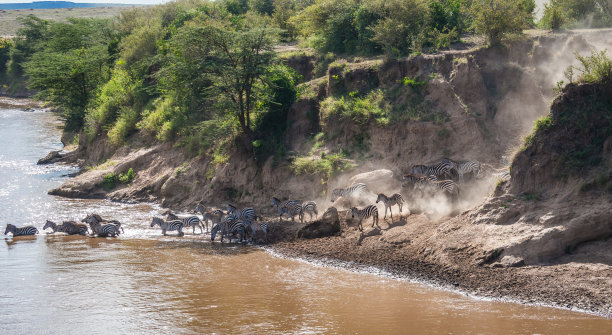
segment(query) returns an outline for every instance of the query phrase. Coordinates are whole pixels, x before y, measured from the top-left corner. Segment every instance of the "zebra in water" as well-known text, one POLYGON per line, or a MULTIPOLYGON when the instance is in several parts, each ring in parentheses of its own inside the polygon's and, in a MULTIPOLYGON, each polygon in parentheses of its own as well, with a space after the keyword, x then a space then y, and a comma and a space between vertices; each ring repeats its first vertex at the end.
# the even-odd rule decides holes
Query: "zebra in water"
POLYGON ((118 227, 112 223, 101 222, 93 215, 88 215, 82 222, 89 224, 93 235, 98 235, 98 237, 115 237, 119 235, 118 227))
POLYGON ((34 235, 38 233, 38 229, 32 226, 26 226, 18 228, 15 225, 11 224, 7 224, 4 235, 8 235, 8 233, 12 233, 15 238, 17 236, 34 235))
POLYGON ((310 201, 306 202, 302 205, 300 219, 303 224, 303 218, 307 212, 310 216, 310 221, 312 221, 312 216, 314 212, 315 216, 315 220, 316 219, 318 215, 317 206, 315 202, 313 201, 310 201))
POLYGON ((221 243, 223 243, 223 238, 227 235, 231 242, 230 234, 235 235, 240 234, 240 242, 246 239, 245 232, 245 223, 238 221, 224 221, 212 227, 211 232, 211 241, 214 241, 217 233, 221 231, 221 243))
POLYGON ((54 233, 61 232, 66 233, 70 235, 78 234, 83 235, 87 235, 88 231, 87 225, 82 223, 78 223, 73 221, 64 221, 62 224, 58 225, 53 221, 47 220, 43 228, 43 230, 50 228, 52 229, 54 233))
POLYGON ((370 205, 359 211, 356 207, 352 207, 351 210, 352 218, 355 218, 356 215, 358 219, 358 226, 360 231, 363 231, 362 222, 365 219, 372 217, 373 221, 372 226, 373 228, 375 223, 380 229, 380 227, 378 223, 378 210, 376 206, 374 205, 370 205))
POLYGON ((279 221, 282 221, 282 214, 286 214, 292 218, 292 222, 295 222, 295 215, 299 215, 301 219, 302 213, 302 201, 298 200, 288 200, 284 202, 280 201, 277 197, 272 197, 271 202, 271 207, 277 207, 279 214, 279 221))
POLYGON ((207 212, 206 213, 205 208, 202 204, 198 204, 194 210, 194 213, 198 213, 202 214, 203 218, 202 219, 202 223, 206 225, 206 232, 210 231, 209 230, 208 225, 209 220, 212 223, 211 228, 216 224, 221 222, 222 219, 224 214, 223 211, 218 209, 212 212, 207 212))
POLYGON ((379 193, 377 198, 376 203, 379 203, 379 200, 383 202, 385 206, 385 214, 384 219, 386 219, 387 208, 388 209, 390 210, 391 216, 392 221, 393 221, 392 212, 392 206, 396 205, 399 207, 400 219, 401 217, 402 209, 404 201, 404 200, 401 194, 397 193, 393 194, 391 197, 387 197, 386 195, 381 193, 380 195, 379 193))
POLYGON ((112 224, 116 226, 117 228, 117 234, 118 236, 121 230, 121 233, 124 233, 124 230, 121 223, 117 220, 103 220, 100 215, 96 214, 92 214, 92 215, 98 222, 108 224, 112 224))
POLYGON ((192 234, 195 234, 195 227, 199 228, 201 232, 202 235, 203 233, 203 225, 200 221, 200 219, 196 216, 191 216, 183 218, 180 218, 176 215, 171 212, 167 215, 166 221, 172 221, 179 220, 183 223, 183 227, 187 228, 188 227, 192 227, 192 234))
POLYGON ((331 201, 332 203, 336 201, 339 197, 343 197, 345 199, 349 202, 349 207, 351 204, 351 198, 355 196, 359 196, 367 191, 367 186, 362 183, 358 183, 343 189, 336 189, 332 190, 332 194, 331 201))
POLYGON ((182 230, 183 228, 183 224, 181 220, 166 221, 161 218, 157 217, 153 217, 150 227, 154 227, 155 225, 159 225, 161 229, 164 236, 166 236, 167 231, 178 231, 178 236, 183 236, 184 234, 182 230))

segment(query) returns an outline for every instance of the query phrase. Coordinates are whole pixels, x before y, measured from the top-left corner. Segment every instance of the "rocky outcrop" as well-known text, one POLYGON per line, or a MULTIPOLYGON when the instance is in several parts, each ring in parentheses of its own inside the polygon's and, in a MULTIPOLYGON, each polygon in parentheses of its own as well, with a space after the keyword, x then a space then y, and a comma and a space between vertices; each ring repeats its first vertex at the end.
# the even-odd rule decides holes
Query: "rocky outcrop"
POLYGON ((43 158, 39 159, 37 162, 38 165, 51 164, 60 161, 62 158, 61 151, 59 150, 57 151, 51 151, 48 155, 43 158))
POLYGON ((324 214, 321 219, 315 221, 306 225, 298 231, 297 236, 299 238, 304 238, 308 239, 325 237, 330 236, 338 235, 341 231, 341 227, 337 209, 334 207, 330 207, 324 214))

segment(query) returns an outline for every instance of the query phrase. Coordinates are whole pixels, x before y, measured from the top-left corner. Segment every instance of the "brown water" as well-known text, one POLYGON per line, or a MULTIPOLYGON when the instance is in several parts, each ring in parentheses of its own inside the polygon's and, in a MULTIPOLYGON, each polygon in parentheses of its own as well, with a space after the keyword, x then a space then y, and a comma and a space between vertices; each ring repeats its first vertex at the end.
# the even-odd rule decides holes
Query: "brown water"
POLYGON ((73 200, 48 196, 46 191, 62 182, 74 168, 63 166, 35 166, 36 159, 60 147, 57 115, 43 112, 23 112, 13 108, 0 109, 0 183, 0 229, 4 230, 6 222, 37 225, 40 229, 47 218, 56 220, 80 218, 93 211, 125 222, 126 234, 116 239, 107 239, 43 234, 33 237, 6 237, 0 241, 0 334, 148 334, 255 333, 259 334, 288 333, 404 334, 413 333, 496 334, 612 334, 612 320, 558 309, 480 300, 414 283, 371 274, 357 273, 275 257, 264 251, 253 247, 206 242, 205 236, 160 237, 159 229, 148 228, 149 219, 160 210, 149 204, 129 205, 97 200, 73 200))

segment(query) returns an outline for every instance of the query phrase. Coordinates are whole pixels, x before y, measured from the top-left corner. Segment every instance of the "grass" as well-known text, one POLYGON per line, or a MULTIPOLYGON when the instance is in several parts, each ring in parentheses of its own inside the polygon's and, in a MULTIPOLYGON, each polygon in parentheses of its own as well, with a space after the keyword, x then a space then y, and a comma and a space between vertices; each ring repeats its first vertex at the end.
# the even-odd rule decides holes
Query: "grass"
MULTIPOLYGON (((0 36, 10 37, 15 36, 18 29, 22 27, 17 18, 29 15, 33 15, 46 20, 52 20, 64 22, 69 18, 109 18, 118 16, 122 10, 126 10, 132 7, 125 6, 123 7, 106 7, 84 8, 41 9, 0 10, 0 36)), ((135 8, 140 6, 131 6, 135 8)))
POLYGON ((321 102, 321 114, 323 119, 328 119, 333 116, 337 116, 342 118, 349 119, 361 126, 365 126, 371 121, 375 121, 378 125, 383 126, 389 124, 389 118, 390 108, 384 99, 383 90, 377 89, 371 91, 364 96, 360 96, 352 91, 348 96, 334 97, 329 97, 321 102))
POLYGON ((104 170, 114 166, 118 164, 118 162, 117 161, 113 161, 109 159, 110 160, 107 160, 103 163, 96 166, 87 166, 85 167, 86 171, 99 170, 104 170))

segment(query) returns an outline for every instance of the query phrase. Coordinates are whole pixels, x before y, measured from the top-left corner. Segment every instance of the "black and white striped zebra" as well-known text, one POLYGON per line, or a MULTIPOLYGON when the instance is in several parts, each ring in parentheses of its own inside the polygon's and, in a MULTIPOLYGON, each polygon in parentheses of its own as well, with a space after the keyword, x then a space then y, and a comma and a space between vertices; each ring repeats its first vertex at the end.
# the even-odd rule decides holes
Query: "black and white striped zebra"
POLYGON ((236 235, 240 234, 240 242, 246 239, 245 232, 245 225, 242 221, 238 221, 228 220, 230 221, 225 221, 218 224, 212 227, 211 232, 211 241, 214 241, 217 233, 221 231, 221 242, 223 242, 224 236, 228 236, 231 244, 231 239, 230 235, 236 235))
POLYGON ((425 187, 426 187, 427 182, 427 178, 423 176, 419 176, 411 174, 405 174, 402 178, 404 186, 408 188, 409 191, 418 191, 422 194, 420 195, 423 196, 425 187))
POLYGON ((373 228, 375 223, 380 229, 380 227, 378 224, 378 210, 376 205, 370 205, 361 210, 357 209, 356 207, 352 207, 351 210, 352 218, 355 218, 356 215, 358 219, 358 226, 360 231, 363 231, 362 222, 365 219, 372 217, 373 221, 372 226, 373 228))
POLYGON ((87 223, 91 226, 90 227, 93 235, 97 235, 99 237, 115 237, 119 235, 119 227, 112 223, 101 223, 98 218, 93 215, 89 215, 81 221, 87 223))
POLYGON ((254 244, 256 242, 257 232, 258 231, 262 231, 264 235, 264 241, 268 242, 267 241, 268 230, 269 226, 267 222, 244 221, 245 225, 249 226, 251 229, 251 240, 254 244))
POLYGON ((237 217, 240 219, 254 220, 258 217, 254 209, 249 207, 250 208, 244 208, 238 211, 237 207, 234 206, 230 204, 226 205, 228 215, 235 214, 237 214, 237 217))
POLYGON ((392 208, 390 207, 397 205, 399 208, 400 217, 401 217, 402 209, 404 201, 404 200, 401 194, 397 193, 393 194, 391 197, 387 197, 386 195, 381 193, 380 195, 379 193, 377 198, 376 203, 379 203, 379 200, 383 202, 385 206, 385 214, 384 219, 386 219, 386 215, 387 211, 388 208, 391 214, 391 218, 393 221, 392 212, 392 208))
POLYGON ((117 235, 118 235, 121 233, 119 232, 124 233, 124 230, 121 223, 117 220, 104 220, 100 215, 96 214, 92 214, 93 217, 99 222, 103 224, 112 224, 116 226, 117 228, 117 235))
POLYGON ((295 222, 295 215, 299 215, 301 219, 302 207, 302 201, 298 200, 288 200, 284 202, 280 201, 277 197, 272 197, 271 202, 271 207, 276 206, 278 210, 279 214, 279 221, 282 221, 282 215, 286 214, 291 217, 292 221, 295 222))
POLYGON ((176 231, 178 232, 178 236, 183 236, 184 234, 182 230, 183 228, 183 224, 181 220, 166 221, 161 218, 157 217, 153 217, 150 227, 155 227, 153 226, 157 225, 161 228, 162 232, 162 233, 165 237, 168 231, 176 231))
POLYGON ((367 192, 367 186, 362 183, 358 183, 343 189, 336 189, 332 190, 331 201, 332 203, 336 201, 339 197, 342 197, 348 201, 350 206, 353 197, 358 196, 367 192))
POLYGON ((38 233, 38 229, 32 226, 26 226, 18 228, 15 225, 11 224, 7 224, 4 235, 8 235, 8 233, 12 233, 14 237, 17 236, 34 235, 38 233))
POLYGON ((202 221, 205 222, 206 226, 206 230, 208 233, 208 223, 210 220, 211 224, 211 229, 216 224, 220 223, 222 220, 224 214, 222 210, 217 209, 216 211, 203 213, 203 217, 202 221))
POLYGON ((191 216, 183 218, 181 218, 171 212, 167 215, 167 221, 169 221, 180 220, 183 224, 183 228, 192 227, 192 234, 195 234, 195 227, 199 228, 201 232, 201 235, 204 231, 203 230, 203 225, 200 220, 197 216, 191 216))
POLYGON ((315 215, 315 219, 317 218, 318 214, 317 208, 317 204, 313 201, 307 201, 302 205, 300 219, 303 224, 303 218, 307 212, 310 216, 310 221, 312 221, 313 212, 315 215))
POLYGON ((68 233, 66 234, 72 235, 74 234, 87 235, 88 229, 85 224, 72 221, 64 221, 62 224, 58 225, 53 221, 47 220, 43 228, 43 230, 50 228, 52 229, 54 233, 59 232, 68 233))
POLYGON ((448 196, 450 196, 452 200, 457 200, 460 193, 459 187, 458 186, 454 181, 450 180, 438 180, 440 181, 435 181, 429 182, 429 186, 431 186, 432 187, 434 192, 438 190, 442 191, 444 193, 448 196))
POLYGON ((419 176, 419 175, 426 176, 433 175, 437 177, 450 178, 452 177, 452 170, 454 166, 453 162, 448 159, 443 159, 442 161, 429 166, 423 165, 412 165, 412 174, 419 176))
POLYGON ((459 179, 460 183, 464 182, 466 175, 470 179, 475 178, 479 178, 481 175, 481 164, 476 161, 467 161, 463 162, 456 162, 454 167, 457 172, 459 179))

